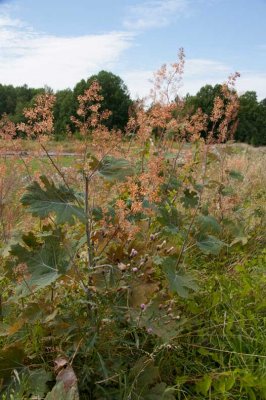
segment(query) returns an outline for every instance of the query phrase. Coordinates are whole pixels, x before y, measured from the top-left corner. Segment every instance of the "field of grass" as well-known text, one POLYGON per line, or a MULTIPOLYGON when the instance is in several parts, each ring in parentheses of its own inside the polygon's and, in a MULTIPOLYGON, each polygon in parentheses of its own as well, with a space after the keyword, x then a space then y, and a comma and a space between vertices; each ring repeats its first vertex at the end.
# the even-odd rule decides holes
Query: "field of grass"
MULTIPOLYGON (((90 179, 87 186, 80 168, 82 157, 63 153, 80 153, 81 143, 47 143, 46 148, 55 153, 52 157, 57 170, 48 158, 37 153, 37 143, 22 142, 17 150, 25 153, 0 157, 0 267, 1 271, 0 288, 0 391, 2 400, 37 399, 155 400, 194 399, 266 399, 266 258, 265 235, 266 153, 264 148, 257 149, 240 145, 216 145, 206 149, 205 145, 186 145, 181 149, 177 142, 160 157, 153 148, 134 144, 124 160, 114 155, 105 163, 88 154, 85 169, 90 179), (39 180, 43 174, 48 180, 39 180), (183 159, 178 164, 177 155, 183 159)), ((122 143, 122 152, 129 146, 122 143)))
POLYGON ((77 111, 71 119, 71 127, 78 133, 79 141, 69 138, 62 142, 53 142, 55 96, 49 92, 38 95, 30 108, 24 110, 24 123, 15 124, 4 114, 0 122, 0 281, 0 400, 266 400, 266 235, 266 148, 256 148, 232 142, 238 123, 239 99, 234 85, 239 73, 231 75, 214 99, 212 109, 205 113, 200 109, 187 110, 183 101, 176 96, 184 66, 184 51, 180 49, 178 62, 161 68, 154 76, 154 87, 150 104, 137 100, 132 106, 128 122, 123 130, 107 128, 108 110, 104 110, 100 84, 95 80, 77 99, 77 111))

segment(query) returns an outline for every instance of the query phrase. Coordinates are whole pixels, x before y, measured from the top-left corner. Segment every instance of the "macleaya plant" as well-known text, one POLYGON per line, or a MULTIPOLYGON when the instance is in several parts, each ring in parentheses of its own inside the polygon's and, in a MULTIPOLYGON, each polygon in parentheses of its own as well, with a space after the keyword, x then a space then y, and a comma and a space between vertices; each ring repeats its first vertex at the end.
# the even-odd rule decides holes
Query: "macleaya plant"
MULTIPOLYGON (((38 222, 16 242, 9 245, 5 265, 5 279, 11 284, 2 301, 2 318, 1 335, 6 345, 0 353, 2 368, 0 372, 3 398, 90 399, 192 399, 196 395, 207 395, 212 387, 213 377, 199 375, 195 381, 182 374, 182 382, 178 380, 180 371, 169 363, 169 371, 164 371, 168 351, 182 354, 182 337, 188 329, 188 318, 181 312, 185 303, 192 312, 196 308, 198 291, 204 291, 199 270, 191 268, 193 258, 213 257, 230 252, 230 247, 244 239, 244 233, 230 209, 237 206, 237 202, 228 206, 228 196, 233 196, 227 183, 232 179, 241 180, 242 176, 239 171, 227 170, 229 149, 223 144, 232 138, 237 124, 238 99, 234 86, 238 74, 233 75, 223 86, 223 96, 215 99, 211 120, 212 128, 208 130, 209 118, 200 109, 191 117, 183 116, 183 103, 177 94, 184 68, 184 52, 181 48, 178 62, 168 66, 164 65, 154 76, 154 86, 147 106, 144 101, 136 103, 128 123, 125 137, 120 131, 110 130, 102 123, 110 116, 110 112, 101 108, 100 86, 96 80, 78 99, 79 107, 72 120, 83 137, 82 153, 74 163, 76 181, 70 185, 67 173, 62 171, 45 147, 45 142, 53 130, 52 110, 55 99, 53 95, 47 93, 36 98, 34 107, 24 111, 27 122, 15 127, 29 137, 39 140, 54 169, 54 176, 39 176, 27 186, 21 200, 22 205, 38 222), (213 169, 220 171, 213 180, 213 169), (189 390, 179 386, 188 383, 189 390), (220 133, 214 138, 214 130, 220 133)), ((1 135, 10 130, 9 139, 14 140, 14 126, 4 116, 1 121, 1 135)), ((228 391, 238 385, 235 376, 224 380, 228 391)), ((212 389, 218 396, 222 393, 217 385, 212 389)))

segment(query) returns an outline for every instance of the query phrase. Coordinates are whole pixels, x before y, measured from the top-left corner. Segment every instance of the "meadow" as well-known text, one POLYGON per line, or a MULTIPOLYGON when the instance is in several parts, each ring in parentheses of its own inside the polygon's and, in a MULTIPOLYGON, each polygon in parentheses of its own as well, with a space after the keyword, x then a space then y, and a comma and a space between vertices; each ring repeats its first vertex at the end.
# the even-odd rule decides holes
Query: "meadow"
POLYGON ((104 122, 109 116, 108 110, 101 110, 102 95, 97 81, 78 98, 79 108, 73 120, 83 139, 57 143, 52 140, 53 124, 52 110, 54 99, 51 93, 40 94, 32 108, 25 110, 26 122, 18 127, 6 120, 1 126, 0 171, 0 390, 2 400, 39 399, 151 400, 220 399, 255 400, 266 399, 266 327, 265 274, 266 258, 265 237, 266 149, 233 143, 233 137, 237 122, 238 98, 234 88, 235 76, 231 76, 222 88, 223 96, 215 99, 211 116, 207 116, 200 110, 189 116, 182 114, 182 101, 172 98, 183 71, 182 51, 179 62, 163 68, 156 74, 151 106, 137 101, 125 132, 107 128, 104 122), (16 128, 25 133, 24 139, 16 139, 16 128))

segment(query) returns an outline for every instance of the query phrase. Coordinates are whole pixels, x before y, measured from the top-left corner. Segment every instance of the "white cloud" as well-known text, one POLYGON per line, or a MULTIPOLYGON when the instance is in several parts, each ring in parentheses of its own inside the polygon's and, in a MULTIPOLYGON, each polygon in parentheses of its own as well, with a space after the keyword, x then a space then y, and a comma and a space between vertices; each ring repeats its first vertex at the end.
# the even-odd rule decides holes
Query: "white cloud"
MULTIPOLYGON (((5 84, 21 85, 26 84, 33 87, 42 87, 46 84, 54 89, 60 89, 74 86, 80 79, 85 78, 102 69, 108 69, 120 75, 127 85, 133 97, 142 97, 147 95, 151 87, 150 81, 153 77, 153 70, 123 70, 120 66, 121 57, 126 50, 130 48, 135 37, 131 32, 111 32, 99 35, 88 35, 76 37, 62 37, 43 34, 36 32, 19 20, 10 18, 7 13, 0 15, 0 83, 5 84)), ((214 84, 225 81, 228 75, 235 71, 233 67, 222 62, 210 59, 188 59, 185 66, 184 83, 180 91, 181 96, 187 93, 195 94, 205 83, 214 84)), ((259 100, 266 97, 266 74, 254 71, 240 71, 242 77, 238 80, 237 87, 240 93, 249 90, 257 91, 259 100)), ((164 5, 165 15, 167 11, 181 5, 182 1, 168 1, 152 1, 143 5, 151 4, 164 5)))
POLYGON ((150 82, 153 77, 153 71, 151 70, 132 70, 128 71, 122 72, 120 74, 121 77, 125 82, 129 90, 131 95, 134 99, 138 98, 142 98, 148 95, 150 91, 151 87, 151 82, 150 82))
POLYGON ((185 71, 183 85, 180 91, 183 96, 187 93, 194 94, 203 86, 207 84, 214 85, 226 81, 229 74, 233 72, 231 67, 219 61, 208 59, 188 59, 185 66, 185 71))
POLYGON ((258 99, 261 100, 266 98, 266 73, 262 73, 249 71, 245 72, 246 71, 242 72, 241 76, 237 83, 236 87, 240 94, 242 94, 246 91, 256 91, 257 93, 258 99))
POLYGON ((215 75, 217 76, 219 74, 225 77, 227 73, 228 74, 233 71, 231 71, 229 66, 221 62, 209 59, 189 59, 186 61, 185 68, 185 72, 186 76, 193 77, 193 76, 204 75, 207 77, 212 77, 210 76, 215 75))
POLYGON ((142 30, 164 26, 168 25, 171 22, 172 18, 178 14, 182 14, 186 11, 189 0, 149 0, 143 2, 140 4, 135 6, 129 7, 128 12, 129 16, 124 20, 124 26, 129 29, 134 30, 142 30))
POLYGON ((20 21, 11 19, 4 14, 0 18, 0 75, 1 83, 20 85, 26 83, 31 86, 38 87, 48 85, 55 89, 59 89, 74 86, 79 80, 99 71, 101 69, 112 69, 113 65, 117 62, 123 52, 131 46, 133 35, 127 32, 111 32, 99 35, 88 35, 76 37, 61 37, 42 34, 35 32, 20 21))

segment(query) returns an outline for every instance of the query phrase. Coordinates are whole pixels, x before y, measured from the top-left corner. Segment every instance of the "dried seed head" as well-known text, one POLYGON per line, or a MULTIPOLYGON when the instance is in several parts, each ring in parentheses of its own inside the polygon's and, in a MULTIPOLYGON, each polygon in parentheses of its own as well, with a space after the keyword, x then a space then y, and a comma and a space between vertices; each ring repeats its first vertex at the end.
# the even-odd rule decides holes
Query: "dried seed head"
POLYGON ((133 248, 132 249, 130 254, 130 258, 131 256, 132 258, 136 256, 138 253, 138 251, 133 248))

